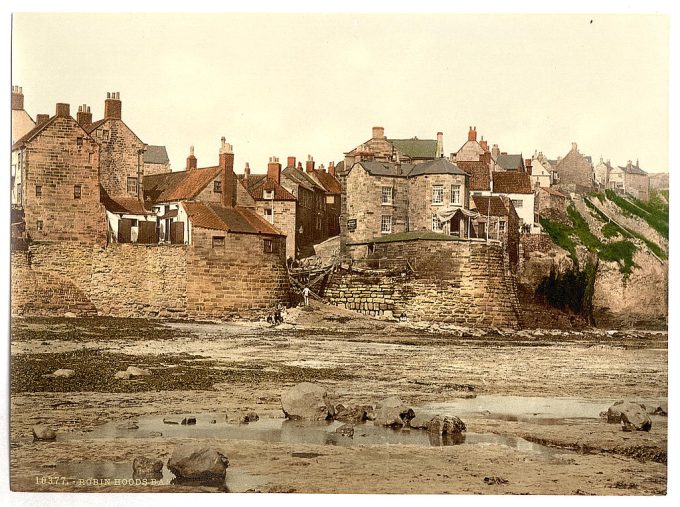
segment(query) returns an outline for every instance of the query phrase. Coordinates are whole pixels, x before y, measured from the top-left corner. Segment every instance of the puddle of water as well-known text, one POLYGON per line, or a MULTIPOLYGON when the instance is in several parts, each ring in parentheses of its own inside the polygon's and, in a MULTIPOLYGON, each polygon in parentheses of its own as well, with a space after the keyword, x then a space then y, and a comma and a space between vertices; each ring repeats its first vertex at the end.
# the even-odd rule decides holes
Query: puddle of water
MULTIPOLYGON (((104 479, 117 480, 123 485, 133 485, 134 481, 132 464, 126 463, 89 463, 58 463, 51 474, 57 476, 67 484, 77 484, 83 481, 89 485, 95 480, 99 481, 104 479)), ((193 484, 197 486, 210 486, 225 491, 236 493, 246 492, 262 486, 267 483, 264 477, 250 475, 244 472, 227 468, 224 481, 203 482, 199 481, 185 482, 178 481, 172 473, 164 466, 159 477, 153 480, 147 479, 145 485, 193 484)))
POLYGON ((115 421, 102 425, 87 433, 74 433, 58 434, 58 440, 64 440, 136 438, 209 438, 229 440, 251 440, 267 442, 281 442, 289 444, 304 444, 346 446, 363 445, 409 445, 432 446, 497 444, 551 458, 555 453, 554 449, 516 437, 503 435, 470 433, 448 436, 432 434, 424 430, 408 429, 396 430, 375 425, 371 422, 355 425, 353 438, 342 436, 334 431, 344 423, 336 421, 328 422, 314 422, 269 418, 264 418, 248 424, 235 424, 226 422, 223 414, 195 414, 196 424, 188 425, 163 423, 164 418, 179 421, 191 414, 169 416, 158 415, 135 418, 138 429, 130 430, 120 428, 120 421, 115 421))
POLYGON ((530 422, 541 424, 555 424, 567 422, 583 422, 594 419, 600 419, 599 413, 605 411, 617 400, 589 400, 573 398, 507 396, 482 395, 472 399, 457 399, 440 403, 431 403, 423 405, 422 409, 427 412, 456 415, 463 418, 473 416, 500 420, 530 422))

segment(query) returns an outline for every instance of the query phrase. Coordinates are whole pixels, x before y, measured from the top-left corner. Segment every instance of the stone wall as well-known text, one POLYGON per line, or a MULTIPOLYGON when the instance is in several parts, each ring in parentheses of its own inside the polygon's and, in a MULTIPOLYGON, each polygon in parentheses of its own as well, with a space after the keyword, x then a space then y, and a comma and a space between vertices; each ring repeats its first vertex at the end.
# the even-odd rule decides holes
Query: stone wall
POLYGON ((96 242, 105 239, 105 212, 101 205, 98 179, 99 147, 71 116, 57 116, 22 152, 21 170, 23 183, 22 191, 27 235, 35 240, 96 242))
POLYGON ((559 176, 559 185, 570 189, 570 185, 577 191, 590 190, 593 186, 593 169, 592 165, 577 149, 576 143, 572 143, 572 148, 566 156, 557 163, 556 170, 559 176))
POLYGON ((416 273, 405 276, 398 274, 394 276, 344 272, 334 274, 325 293, 330 303, 366 314, 377 316, 381 315, 398 317, 404 314, 411 320, 438 321, 468 326, 491 327, 497 326, 518 327, 518 303, 514 279, 507 269, 508 263, 500 246, 464 241, 418 241, 376 244, 376 252, 387 258, 403 257, 408 259, 416 273))
POLYGON ((278 302, 287 303, 289 286, 285 262, 285 236, 265 236, 253 234, 235 234, 194 227, 192 231, 192 244, 189 248, 187 262, 187 310, 190 315, 199 318, 222 318, 232 316, 246 310, 252 315, 264 314, 271 310, 278 302), (212 236, 224 237, 224 246, 212 247, 212 236), (272 253, 265 252, 264 241, 272 241, 274 249, 272 253))
POLYGON ((528 259, 533 252, 538 252, 547 253, 556 247, 548 234, 540 233, 542 234, 532 234, 524 233, 520 235, 520 251, 522 257, 528 259))
MULTIPOLYGON (((296 258, 296 246, 295 242, 296 236, 296 210, 297 206, 296 201, 273 201, 273 225, 283 233, 286 237, 286 246, 285 251, 286 257, 296 258)), ((255 212, 261 216, 268 220, 265 210, 272 208, 272 201, 255 201, 255 212)))

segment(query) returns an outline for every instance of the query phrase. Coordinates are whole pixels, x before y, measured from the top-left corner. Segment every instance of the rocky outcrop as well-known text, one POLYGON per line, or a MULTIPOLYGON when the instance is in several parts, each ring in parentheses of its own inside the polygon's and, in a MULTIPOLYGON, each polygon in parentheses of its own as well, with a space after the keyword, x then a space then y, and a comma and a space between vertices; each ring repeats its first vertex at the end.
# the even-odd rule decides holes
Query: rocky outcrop
POLYGON ((643 404, 621 400, 613 404, 604 414, 608 423, 621 423, 623 431, 650 431, 652 423, 646 408, 643 404))
POLYGON ((39 441, 52 441, 56 440, 56 432, 47 426, 43 425, 37 425, 32 428, 32 432, 34 440, 39 441))
POLYGON ((195 444, 186 444, 176 448, 173 452, 167 464, 168 468, 178 479, 199 480, 209 480, 224 479, 229 462, 226 456, 220 451, 216 449, 195 444))
POLYGON ((376 407, 376 417, 374 421, 375 425, 391 427, 401 427, 407 425, 415 417, 415 413, 412 408, 408 407, 402 400, 397 397, 389 397, 378 403, 376 407))
POLYGON ((158 459, 154 459, 141 456, 133 459, 133 477, 137 478, 158 479, 162 478, 163 462, 158 459))
POLYGON ((292 419, 297 419, 310 420, 314 421, 332 419, 335 414, 334 404, 326 388, 319 384, 307 382, 303 382, 284 392, 281 397, 282 410, 287 418, 292 419))

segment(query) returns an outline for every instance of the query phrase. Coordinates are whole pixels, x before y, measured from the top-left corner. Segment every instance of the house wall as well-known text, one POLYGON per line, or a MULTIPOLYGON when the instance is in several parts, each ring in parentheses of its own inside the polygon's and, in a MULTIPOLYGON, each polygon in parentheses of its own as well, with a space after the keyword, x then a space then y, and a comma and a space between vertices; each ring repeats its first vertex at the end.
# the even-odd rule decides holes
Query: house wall
POLYGON ((408 230, 408 205, 409 200, 407 179, 384 176, 371 176, 361 165, 356 165, 346 177, 346 199, 345 212, 341 219, 341 231, 347 230, 347 220, 356 220, 356 230, 346 232, 346 243, 363 242, 381 235, 381 219, 383 215, 392 216, 392 233, 404 232, 408 230), (393 187, 393 205, 385 205, 381 204, 382 187, 393 187))
POLYGON ((38 240, 91 242, 102 241, 106 238, 106 222, 104 210, 100 203, 98 176, 99 147, 71 117, 63 116, 56 119, 21 151, 22 162, 18 169, 22 174, 22 201, 25 212, 26 229, 29 239, 38 240), (77 184, 81 186, 81 195, 79 199, 74 198, 74 188, 77 184), (36 195, 36 186, 41 186, 41 196, 36 195), (38 221, 42 221, 42 230, 38 230, 38 221), (78 147, 78 139, 82 139, 82 145, 78 147))
POLYGON ((533 226, 534 222, 534 194, 521 194, 512 193, 508 194, 501 194, 514 201, 522 201, 522 204, 520 208, 513 202, 516 211, 520 219, 520 224, 529 224, 533 226))
POLYGON ((460 185, 460 198, 458 206, 469 208, 469 194, 466 185, 466 177, 461 175, 439 174, 417 176, 408 180, 408 204, 410 225, 408 229, 413 231, 422 230, 433 230, 433 215, 453 205, 451 191, 451 185, 460 185), (442 204, 432 204, 432 188, 437 185, 443 185, 444 196, 442 204))
POLYGON ((278 236, 267 236, 252 234, 237 234, 192 227, 192 244, 188 250, 187 263, 187 313, 198 318, 222 318, 238 315, 243 316, 243 311, 265 313, 270 310, 278 303, 287 303, 289 285, 286 268, 285 245, 285 238, 278 236), (264 239, 274 241, 276 249, 276 253, 264 253, 264 239), (225 237, 225 245, 213 248, 211 239, 215 236, 225 237))
POLYGON ((559 184, 567 186, 572 185, 578 191, 591 189, 593 185, 593 169, 591 163, 574 147, 566 156, 557 163, 556 170, 559 175, 559 184))
POLYGON ((625 177, 626 179, 625 186, 626 192, 643 201, 649 201, 649 179, 648 175, 626 173, 625 177))
MULTIPOLYGON (((290 257, 295 258, 296 246, 295 240, 296 238, 296 210, 297 206, 295 201, 273 201, 274 218, 272 224, 286 236, 286 245, 285 252, 286 258, 290 257)), ((272 208, 272 201, 255 201, 255 212, 266 219, 265 210, 272 208)))
MULTIPOLYGON (((122 196, 137 197, 137 192, 127 192, 127 177, 138 178, 138 163, 142 163, 139 151, 143 149, 144 144, 121 119, 108 119, 90 134, 100 143, 100 181, 102 186, 110 196, 122 196), (103 133, 106 129, 110 138, 106 141, 103 133)), ((139 185, 144 184, 140 180, 139 185)))
MULTIPOLYGON (((222 178, 220 174, 211 181, 199 193, 193 200, 200 202, 218 204, 222 205, 222 191, 218 192, 215 192, 214 187, 215 189, 214 182, 220 182, 220 186, 222 178)), ((237 189, 242 186, 241 185, 237 185, 237 189)))
POLYGON ((143 163, 144 171, 145 176, 151 175, 160 174, 171 172, 170 165, 169 163, 164 164, 156 163, 143 163))
POLYGON ((476 161, 480 160, 480 156, 484 155, 484 151, 480 144, 476 141, 467 140, 459 150, 456 154, 455 159, 457 161, 476 161))
POLYGON ((609 170, 608 165, 602 162, 595 165, 594 169, 594 173, 595 181, 599 184, 607 188, 608 184, 609 170))
POLYGON ((386 257, 404 257, 411 260, 416 273, 406 276, 380 276, 351 273, 341 271, 334 274, 325 293, 330 303, 370 315, 382 315, 398 317, 405 314, 409 320, 437 321, 469 326, 486 327, 499 326, 516 327, 518 323, 518 302, 513 278, 507 270, 507 262, 501 246, 465 241, 407 241, 382 244, 376 244, 376 251, 386 257))

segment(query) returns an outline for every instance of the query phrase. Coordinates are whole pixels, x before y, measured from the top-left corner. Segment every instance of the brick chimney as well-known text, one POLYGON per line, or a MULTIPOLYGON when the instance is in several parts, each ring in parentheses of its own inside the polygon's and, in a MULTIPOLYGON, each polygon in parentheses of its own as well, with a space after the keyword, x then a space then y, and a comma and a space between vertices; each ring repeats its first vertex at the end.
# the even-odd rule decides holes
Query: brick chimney
POLYGON ((82 127, 86 127, 92 124, 92 114, 90 111, 90 107, 85 104, 78 106, 77 120, 78 124, 82 127))
POLYGON ((315 165, 312 155, 308 155, 308 158, 306 164, 306 172, 310 173, 314 171, 315 165))
POLYGON ((18 86, 12 86, 11 106, 12 110, 24 110, 24 96, 22 91, 22 87, 18 86))
POLYGON ((532 160, 530 159, 525 159, 525 166, 528 174, 531 175, 532 175, 532 160))
POLYGON ((476 126, 473 128, 471 125, 469 128, 468 139, 468 141, 476 141, 477 137, 476 126))
POLYGON ((296 157, 292 156, 288 156, 287 159, 287 167, 295 168, 296 166, 296 157))
POLYGON ((372 138, 375 139, 383 139, 385 138, 384 131, 384 127, 376 126, 375 125, 372 129, 372 138))
POLYGON ((577 143, 576 142, 572 142, 571 145, 571 151, 578 151, 577 143))
POLYGON ((281 165, 279 162, 279 158, 275 156, 271 156, 269 160, 267 171, 267 176, 278 184, 280 184, 281 165))
POLYGON ((488 151, 488 144, 486 140, 484 140, 483 135, 479 143, 483 150, 486 152, 488 151))
POLYGON ((107 92, 107 99, 105 100, 104 117, 107 119, 122 119, 122 104, 119 92, 107 92))
POLYGON ((303 170, 302 163, 300 162, 298 162, 297 169, 302 170, 303 170))
POLYGON ((250 170, 249 163, 247 162, 245 163, 244 174, 244 181, 246 181, 249 179, 250 175, 250 170))
POLYGON ((70 116, 70 106, 69 104, 61 103, 57 103, 56 106, 56 115, 62 117, 66 117, 70 116))
POLYGON ((500 152, 499 148, 497 144, 494 144, 492 147, 491 154, 493 159, 497 159, 500 154, 500 152))
POLYGON ((333 161, 332 160, 329 164, 328 169, 328 173, 333 176, 335 176, 336 172, 335 171, 335 165, 333 161))
POLYGON ((194 145, 190 146, 190 153, 186 160, 186 171, 188 172, 192 170, 197 168, 197 159, 194 154, 194 145))
POLYGON ((36 125, 39 125, 45 122, 50 118, 49 114, 38 114, 36 118, 36 125))
POLYGON ((225 207, 236 207, 236 177, 233 168, 234 159, 233 146, 227 143, 225 137, 221 137, 221 146, 219 156, 219 166, 221 170, 222 178, 222 185, 223 189, 222 194, 222 205, 225 207))
POLYGON ((436 153, 437 158, 441 158, 444 156, 443 143, 443 132, 437 132, 437 155, 436 153))

